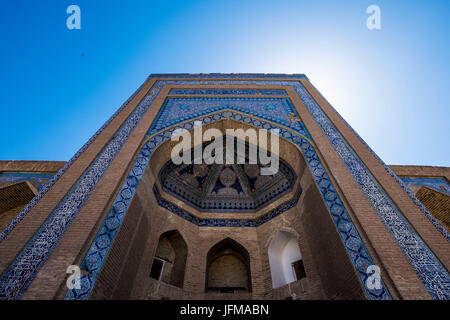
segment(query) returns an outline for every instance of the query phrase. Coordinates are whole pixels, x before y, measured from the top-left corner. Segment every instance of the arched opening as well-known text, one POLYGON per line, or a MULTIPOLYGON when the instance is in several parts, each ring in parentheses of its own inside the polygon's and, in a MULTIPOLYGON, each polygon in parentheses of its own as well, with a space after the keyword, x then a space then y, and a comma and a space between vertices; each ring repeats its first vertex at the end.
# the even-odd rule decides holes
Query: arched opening
POLYGON ((250 261, 249 255, 246 249, 238 243, 230 238, 226 238, 210 249, 207 255, 206 288, 206 292, 232 293, 243 292, 251 292, 251 284, 250 261))
MULTIPOLYGON (((219 137, 221 141, 231 141, 231 146, 238 146, 231 152, 222 145, 220 150, 216 150, 217 154, 222 154, 222 162, 209 164, 202 162, 197 164, 193 162, 176 164, 170 158, 164 165, 158 173, 159 181, 163 191, 180 200, 197 211, 204 212, 242 212, 255 213, 273 203, 287 194, 293 196, 297 178, 293 168, 284 160, 277 155, 243 140, 227 135, 219 137), (255 155, 268 154, 278 163, 276 171, 269 175, 262 174, 264 168, 269 168, 255 155), (235 159, 230 163, 224 163, 225 159, 235 159), (250 164, 250 159, 256 162, 250 164)), ((192 161, 195 156, 195 150, 211 147, 212 142, 206 142, 201 145, 186 151, 192 161)))
POLYGON ((164 282, 181 288, 183 287, 187 254, 187 246, 183 238, 179 232, 175 230, 166 232, 160 236, 153 262, 150 274, 150 277, 156 280, 164 282))
POLYGON ((273 288, 278 288, 284 285, 301 279, 306 276, 304 268, 301 254, 296 237, 290 233, 285 231, 280 231, 274 236, 269 245, 268 252, 273 288))

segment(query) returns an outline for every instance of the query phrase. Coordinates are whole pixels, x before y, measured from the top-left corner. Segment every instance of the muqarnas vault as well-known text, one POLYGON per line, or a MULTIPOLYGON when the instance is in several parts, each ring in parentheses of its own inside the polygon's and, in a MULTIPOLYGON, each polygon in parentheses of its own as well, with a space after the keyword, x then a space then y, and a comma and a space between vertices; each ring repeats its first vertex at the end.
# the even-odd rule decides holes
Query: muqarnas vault
POLYGON ((145 82, 68 162, 0 161, 0 299, 450 299, 450 246, 449 242, 450 168, 438 167, 388 166, 380 159, 313 86, 303 74, 156 74, 149 77, 145 82), (173 142, 170 135, 177 129, 194 130, 194 121, 201 121, 203 127, 224 131, 231 128, 279 129, 279 172, 268 176, 259 175, 260 164, 173 164, 170 159, 173 142), (79 267, 79 286, 70 282, 70 266, 79 267))

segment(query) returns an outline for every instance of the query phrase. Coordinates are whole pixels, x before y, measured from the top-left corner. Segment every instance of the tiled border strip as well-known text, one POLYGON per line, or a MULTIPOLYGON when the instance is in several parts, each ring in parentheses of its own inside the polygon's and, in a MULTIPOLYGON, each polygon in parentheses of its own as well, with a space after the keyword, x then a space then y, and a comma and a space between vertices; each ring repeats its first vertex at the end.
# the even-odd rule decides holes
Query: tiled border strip
POLYGON ((362 138, 348 123, 337 111, 315 87, 310 83, 312 87, 316 90, 328 105, 338 116, 344 123, 355 135, 369 151, 381 164, 384 168, 394 179, 402 188, 426 216, 446 239, 450 241, 450 234, 445 228, 426 208, 417 198, 414 194, 406 185, 383 161, 370 147, 362 138))
POLYGON ((342 136, 303 86, 300 84, 294 87, 308 110, 313 116, 339 156, 343 161, 384 224, 416 272, 418 276, 433 299, 441 299, 446 300, 450 299, 450 275, 434 254, 424 242, 376 180, 364 164, 342 136))
MULTIPOLYGON (((357 272, 358 277, 368 299, 392 299, 383 282, 381 289, 368 289, 365 283, 368 276, 366 272, 367 267, 374 264, 370 255, 350 218, 348 213, 311 144, 300 135, 266 122, 261 119, 256 119, 227 110, 210 116, 206 116, 202 119, 203 125, 226 119, 232 119, 253 126, 268 130, 279 128, 281 137, 297 145, 302 151, 334 222, 352 263, 357 272)), ((153 151, 164 142, 170 139, 172 132, 178 128, 189 130, 193 129, 193 121, 159 133, 151 138, 142 148, 129 174, 86 255, 82 263, 82 269, 88 273, 81 276, 81 289, 68 290, 65 299, 74 300, 88 299, 92 291, 113 242, 117 234, 151 157, 153 151)), ((166 200, 162 199, 155 190, 159 205, 189 221, 199 226, 218 227, 254 227, 262 224, 294 206, 297 201, 290 200, 276 209, 269 212, 256 220, 220 219, 201 219, 196 217, 166 200)))
POLYGON ((136 95, 137 95, 147 82, 146 80, 122 105, 103 125, 77 152, 46 184, 44 184, 39 192, 21 211, 12 221, 5 230, 0 233, 0 243, 12 230, 28 213, 36 204, 56 182, 67 170, 81 155, 89 146, 100 134, 121 112, 136 95))
POLYGON ((287 116, 290 114, 295 114, 299 120, 298 114, 291 102, 289 98, 255 97, 175 97, 168 97, 165 101, 155 120, 154 120, 146 137, 155 134, 164 129, 169 127, 194 118, 199 117, 222 110, 229 109, 248 114, 273 122, 293 130, 312 140, 304 125, 301 121, 291 121, 287 117, 279 116, 283 113, 270 114, 267 110, 261 109, 261 104, 266 103, 273 104, 276 109, 276 103, 280 104, 287 116), (174 113, 178 115, 180 110, 173 110, 178 101, 188 102, 200 105, 196 110, 185 109, 181 115, 176 118, 170 120, 166 119, 174 113))
POLYGON ((294 80, 303 79, 308 79, 304 74, 275 74, 253 73, 231 73, 227 74, 217 73, 197 74, 181 73, 176 74, 151 74, 149 78, 170 79, 225 79, 290 79, 294 80))

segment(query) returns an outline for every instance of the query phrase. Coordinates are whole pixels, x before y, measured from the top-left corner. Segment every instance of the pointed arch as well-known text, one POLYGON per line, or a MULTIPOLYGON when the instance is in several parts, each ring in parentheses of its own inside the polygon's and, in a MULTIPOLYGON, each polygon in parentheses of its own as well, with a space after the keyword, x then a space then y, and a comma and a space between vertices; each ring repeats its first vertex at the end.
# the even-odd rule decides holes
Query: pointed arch
POLYGON ((273 288, 277 288, 289 283, 299 280, 305 275, 304 269, 302 261, 302 257, 298 243, 297 237, 291 233, 286 231, 278 231, 272 238, 269 245, 268 250, 269 261, 273 288))
POLYGON ((252 292, 250 260, 249 252, 241 244, 230 238, 225 238, 225 239, 217 243, 208 251, 206 268, 205 291, 226 292, 252 292))
POLYGON ((150 273, 150 277, 177 287, 183 288, 186 263, 188 251, 187 245, 184 239, 178 230, 171 230, 160 235, 150 273))

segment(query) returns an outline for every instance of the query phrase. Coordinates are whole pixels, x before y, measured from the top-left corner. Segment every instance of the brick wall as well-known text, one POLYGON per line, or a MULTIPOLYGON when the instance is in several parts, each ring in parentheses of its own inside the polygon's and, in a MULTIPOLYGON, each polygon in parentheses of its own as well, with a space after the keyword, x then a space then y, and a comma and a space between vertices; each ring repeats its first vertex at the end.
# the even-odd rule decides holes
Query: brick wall
POLYGON ((27 180, 22 182, 14 183, 1 188, 0 189, 0 231, 4 230, 23 208, 37 193, 37 191, 27 180))
POLYGON ((416 196, 428 210, 432 213, 435 218, 439 220, 442 225, 450 232, 450 196, 432 189, 425 186, 423 186, 416 192, 416 196))

